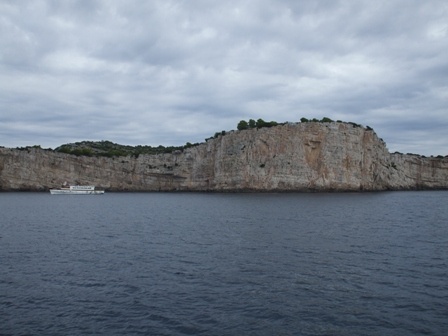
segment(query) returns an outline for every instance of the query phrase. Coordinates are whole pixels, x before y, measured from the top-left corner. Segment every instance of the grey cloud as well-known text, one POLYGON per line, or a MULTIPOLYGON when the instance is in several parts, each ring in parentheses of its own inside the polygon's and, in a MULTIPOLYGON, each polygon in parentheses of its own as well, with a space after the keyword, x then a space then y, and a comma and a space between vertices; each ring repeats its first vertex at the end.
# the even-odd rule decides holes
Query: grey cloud
POLYGON ((54 147, 69 140, 82 140, 93 135, 98 139, 133 144, 178 144, 201 141, 216 131, 234 128, 240 119, 261 117, 267 120, 294 121, 302 117, 328 117, 371 125, 384 138, 391 148, 402 147, 423 149, 422 154, 447 152, 448 138, 440 131, 440 125, 446 125, 447 92, 446 87, 447 68, 448 8, 443 1, 330 1, 228 1, 224 2, 196 1, 63 1, 38 0, 31 2, 4 1, 0 6, 0 70, 5 80, 0 85, 0 145, 17 146, 42 142, 54 147), (436 133, 437 140, 428 141, 436 133), (431 147, 422 148, 422 143, 431 147))

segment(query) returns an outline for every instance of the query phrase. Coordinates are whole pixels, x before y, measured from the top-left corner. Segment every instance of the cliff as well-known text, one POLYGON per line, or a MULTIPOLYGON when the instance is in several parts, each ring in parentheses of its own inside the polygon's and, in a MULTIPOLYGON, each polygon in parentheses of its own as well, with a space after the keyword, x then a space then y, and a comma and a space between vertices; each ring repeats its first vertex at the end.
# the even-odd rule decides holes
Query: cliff
POLYGON ((310 123, 285 124, 273 127, 230 132, 199 145, 169 154, 145 155, 109 158, 99 157, 76 156, 35 148, 24 150, 0 148, 0 190, 45 190, 59 186, 65 181, 74 184, 92 184, 107 190, 126 191, 170 191, 174 190, 197 191, 358 191, 424 189, 448 189, 448 158, 427 158, 416 155, 390 154, 384 142, 371 130, 348 123, 310 123))

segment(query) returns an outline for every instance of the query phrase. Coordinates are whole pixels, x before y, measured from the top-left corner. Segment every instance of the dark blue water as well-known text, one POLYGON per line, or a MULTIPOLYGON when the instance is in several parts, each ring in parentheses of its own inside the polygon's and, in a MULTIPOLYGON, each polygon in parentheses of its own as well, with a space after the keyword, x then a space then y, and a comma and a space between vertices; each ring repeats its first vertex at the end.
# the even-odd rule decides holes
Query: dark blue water
POLYGON ((412 192, 329 194, 242 194, 162 193, 107 193, 101 196, 70 196, 35 193, 0 193, 0 335, 389 335, 448 335, 448 192, 412 192))

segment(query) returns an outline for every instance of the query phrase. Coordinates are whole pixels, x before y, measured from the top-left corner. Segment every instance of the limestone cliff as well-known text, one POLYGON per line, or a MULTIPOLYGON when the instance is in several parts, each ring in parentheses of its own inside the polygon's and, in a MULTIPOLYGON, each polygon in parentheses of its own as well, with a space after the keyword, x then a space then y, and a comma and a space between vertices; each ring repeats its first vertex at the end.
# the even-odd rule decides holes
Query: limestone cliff
POLYGON ((92 184, 107 190, 153 191, 187 190, 192 191, 336 191, 428 189, 448 188, 448 158, 426 158, 416 155, 390 154, 384 142, 371 130, 348 123, 293 123, 267 128, 231 132, 194 147, 168 154, 146 155, 110 158, 77 156, 33 148, 24 150, 0 148, 0 190, 45 190, 59 186, 65 181, 74 184, 92 184))

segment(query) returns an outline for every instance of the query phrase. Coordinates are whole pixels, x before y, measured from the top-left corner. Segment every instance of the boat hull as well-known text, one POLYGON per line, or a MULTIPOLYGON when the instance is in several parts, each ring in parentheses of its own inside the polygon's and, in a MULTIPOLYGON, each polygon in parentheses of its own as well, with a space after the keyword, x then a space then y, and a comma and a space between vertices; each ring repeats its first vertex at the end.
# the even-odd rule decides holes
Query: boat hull
POLYGON ((97 195, 104 194, 104 190, 65 190, 55 189, 51 189, 50 192, 53 195, 97 195))

